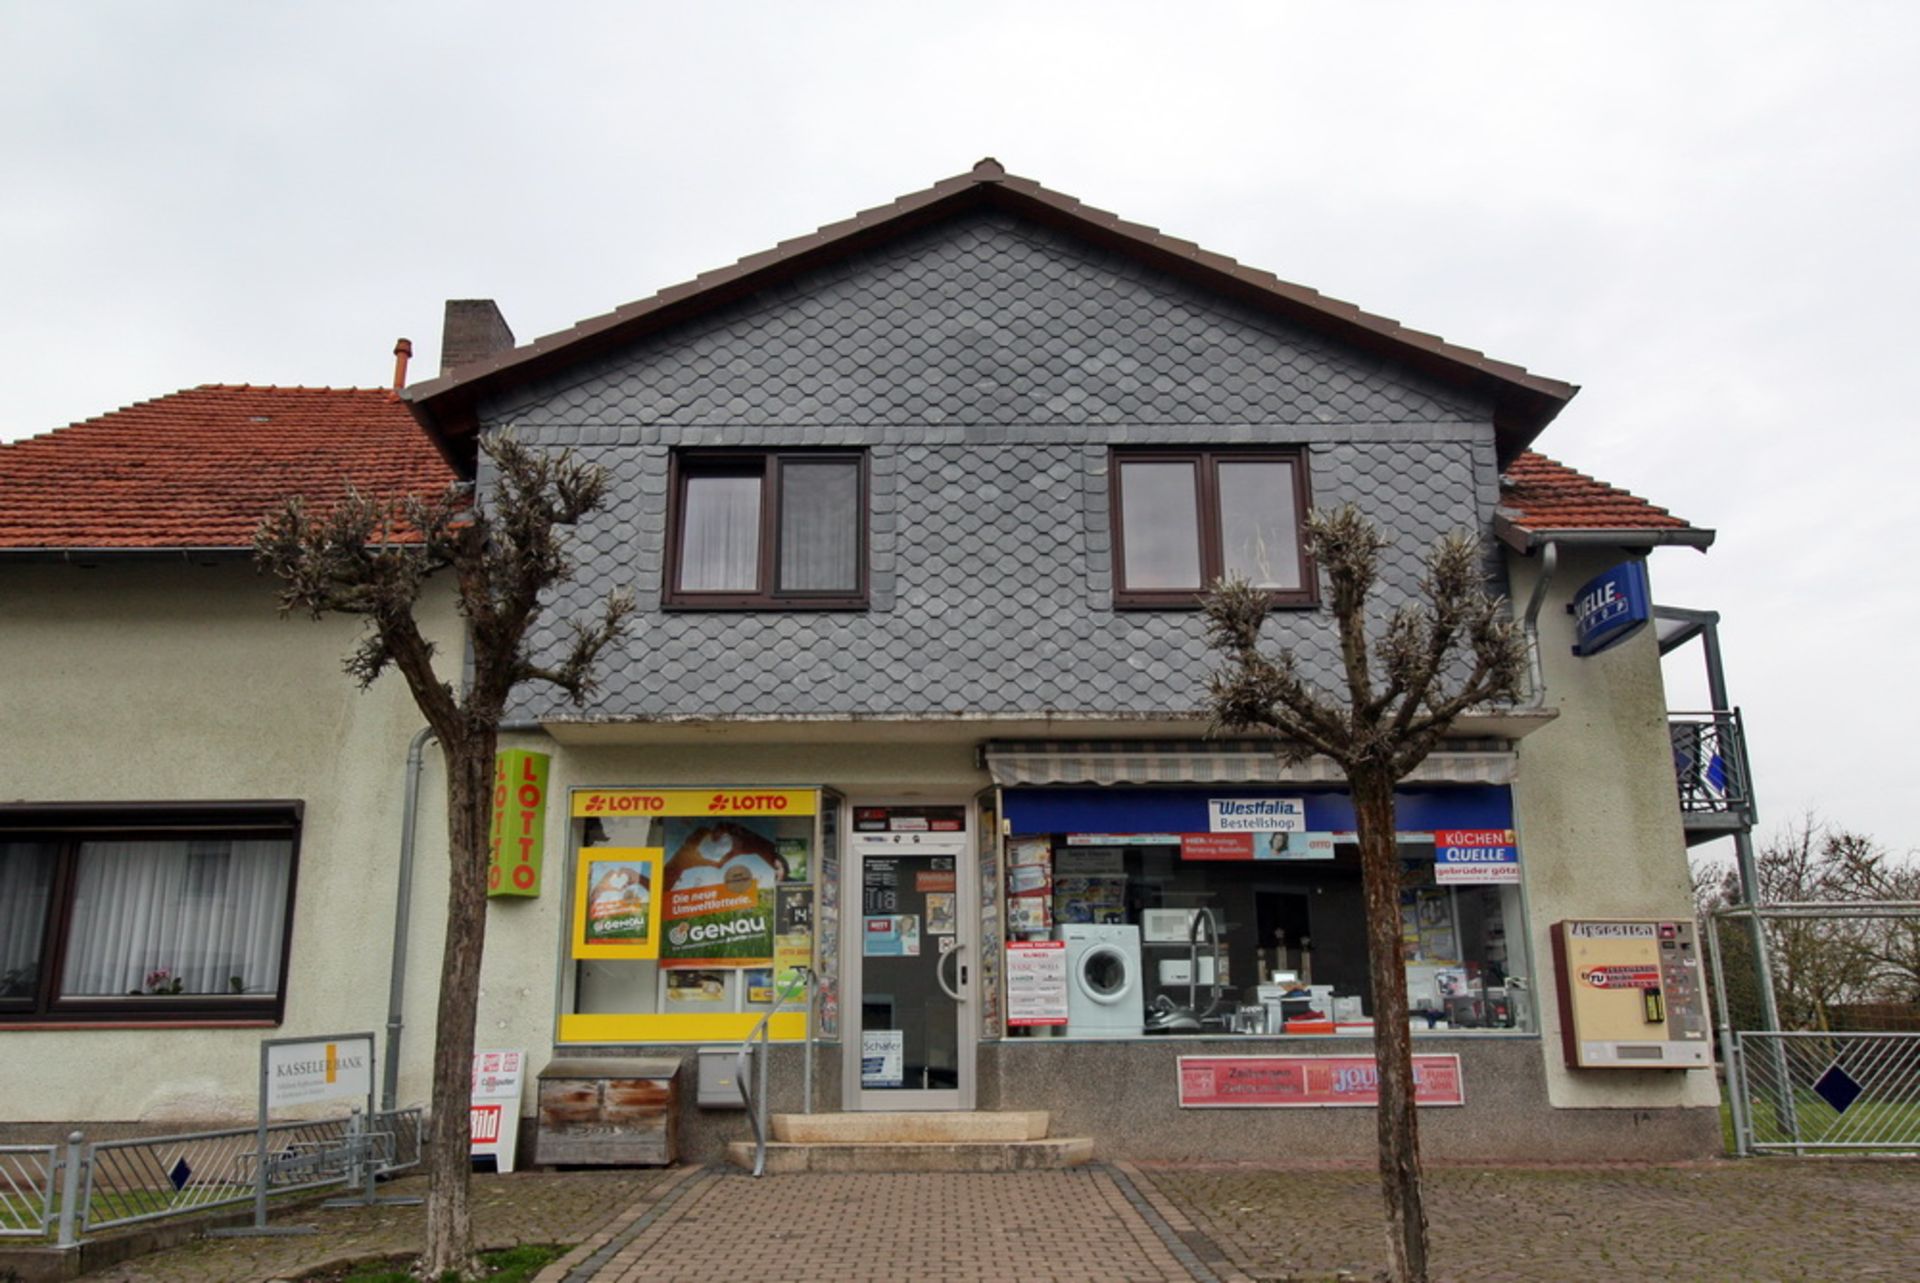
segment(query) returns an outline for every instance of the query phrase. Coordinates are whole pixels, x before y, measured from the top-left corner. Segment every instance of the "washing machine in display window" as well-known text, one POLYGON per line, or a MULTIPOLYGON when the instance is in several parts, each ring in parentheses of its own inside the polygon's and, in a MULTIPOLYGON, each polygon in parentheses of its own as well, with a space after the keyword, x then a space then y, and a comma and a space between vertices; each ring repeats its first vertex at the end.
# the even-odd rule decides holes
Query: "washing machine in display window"
POLYGON ((1141 937, 1138 925, 1062 924, 1056 928, 1056 938, 1066 943, 1068 979, 1068 1021, 1065 1032, 1071 1037, 1137 1037, 1143 1033, 1144 1008, 1141 937))

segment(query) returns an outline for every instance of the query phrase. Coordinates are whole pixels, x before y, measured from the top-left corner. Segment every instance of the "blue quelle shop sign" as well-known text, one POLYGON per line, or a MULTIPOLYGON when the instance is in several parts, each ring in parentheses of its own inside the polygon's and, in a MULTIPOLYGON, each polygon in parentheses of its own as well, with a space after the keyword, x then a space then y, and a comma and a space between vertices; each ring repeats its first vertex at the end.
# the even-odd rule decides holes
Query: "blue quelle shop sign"
POLYGON ((1595 655, 1628 639, 1651 620, 1650 588, 1644 561, 1633 560, 1620 564, 1593 578, 1580 588, 1569 608, 1574 617, 1575 631, 1574 655, 1581 656, 1595 655))

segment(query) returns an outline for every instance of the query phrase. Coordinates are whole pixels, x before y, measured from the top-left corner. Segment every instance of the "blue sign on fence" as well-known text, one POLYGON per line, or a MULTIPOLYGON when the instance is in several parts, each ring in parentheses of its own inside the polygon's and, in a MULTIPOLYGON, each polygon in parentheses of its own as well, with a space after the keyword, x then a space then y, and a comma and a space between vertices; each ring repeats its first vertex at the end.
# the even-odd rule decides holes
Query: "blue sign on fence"
POLYGON ((1591 656, 1622 642, 1645 626, 1651 618, 1650 590, 1644 560, 1630 560, 1614 567, 1587 582, 1578 592, 1569 609, 1575 618, 1575 655, 1591 656))

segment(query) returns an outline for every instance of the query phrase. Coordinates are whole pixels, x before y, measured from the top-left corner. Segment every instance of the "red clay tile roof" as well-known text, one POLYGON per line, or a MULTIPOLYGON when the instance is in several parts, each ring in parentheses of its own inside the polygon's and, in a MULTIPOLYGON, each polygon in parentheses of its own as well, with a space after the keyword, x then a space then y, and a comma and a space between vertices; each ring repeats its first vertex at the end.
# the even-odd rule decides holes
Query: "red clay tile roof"
POLYGON ((378 496, 438 492, 455 477, 406 407, 385 390, 206 385, 137 404, 51 432, 0 446, 0 550, 245 548, 262 516, 278 501, 299 494, 322 504, 343 494, 348 482, 378 496))
POLYGON ((1504 472, 1496 528, 1506 537, 1517 531, 1523 544, 1529 544, 1550 533, 1583 532, 1620 533, 1622 544, 1668 542, 1705 546, 1713 541, 1714 531, 1695 527, 1661 507, 1538 453, 1530 451, 1518 455, 1504 472))

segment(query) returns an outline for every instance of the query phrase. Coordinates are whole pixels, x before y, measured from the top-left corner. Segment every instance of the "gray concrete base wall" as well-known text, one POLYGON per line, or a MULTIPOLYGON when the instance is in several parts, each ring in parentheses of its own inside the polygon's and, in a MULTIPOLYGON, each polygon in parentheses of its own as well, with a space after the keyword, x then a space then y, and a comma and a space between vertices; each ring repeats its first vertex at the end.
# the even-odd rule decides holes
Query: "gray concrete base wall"
MULTIPOLYGON (((981 1043, 977 1103, 982 1110, 1043 1109, 1050 1112, 1052 1135, 1091 1137, 1098 1159, 1291 1163, 1369 1161, 1375 1150, 1375 1112, 1364 1108, 1181 1109, 1176 1101, 1180 1055, 1371 1055, 1370 1041, 1342 1039, 1258 1042, 1182 1038, 1101 1042, 1040 1039, 981 1043)), ((1713 1108, 1553 1108, 1548 1101, 1540 1043, 1534 1038, 1418 1038, 1415 1053, 1459 1053, 1467 1105, 1420 1110, 1423 1156, 1438 1162, 1565 1162, 1694 1160, 1722 1153, 1719 1111, 1713 1108)), ((679 1046, 568 1048, 569 1056, 666 1056, 680 1059, 677 1145, 681 1163, 723 1162, 728 1142, 752 1139, 745 1110, 701 1108, 697 1103, 696 1048, 679 1046)), ((772 1048, 770 1112, 802 1112, 802 1046, 779 1043, 772 1048)), ((820 1043, 815 1047, 814 1104, 815 1112, 837 1112, 841 1101, 841 1047, 820 1043)), ((64 1138, 69 1126, 43 1123, 0 1127, 0 1141, 39 1143, 64 1138)), ((86 1123, 89 1139, 160 1133, 151 1124, 86 1123)), ((535 1165, 536 1118, 522 1118, 519 1165, 535 1165)), ((1619 1071, 1622 1078, 1663 1077, 1663 1071, 1619 1071)), ((533 1110, 537 1089, 528 1083, 522 1109, 533 1110)))
MULTIPOLYGON (((1089 1135, 1100 1159, 1302 1162, 1365 1160, 1375 1153, 1375 1113, 1365 1108, 1181 1109, 1176 1100, 1179 1055, 1372 1055, 1370 1040, 1257 1042, 1182 1038, 1109 1042, 1021 1039, 980 1045, 978 1101, 982 1109, 1048 1109, 1053 1135, 1089 1135)), ((1614 1109, 1555 1109, 1548 1103, 1540 1043, 1533 1038, 1422 1038, 1416 1040, 1415 1054, 1458 1053, 1461 1057, 1466 1106, 1424 1108, 1419 1112, 1423 1156, 1437 1161, 1554 1162, 1699 1159, 1723 1152, 1718 1111, 1710 1108, 1614 1109)), ((1645 1077, 1655 1071, 1619 1071, 1622 1077, 1645 1077)))

